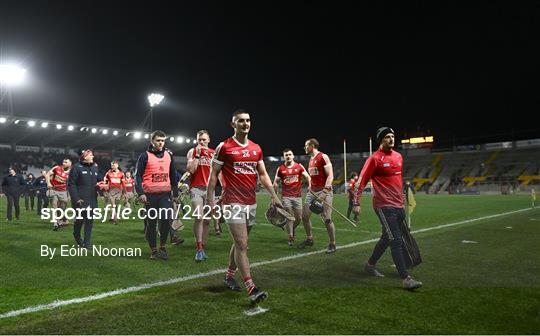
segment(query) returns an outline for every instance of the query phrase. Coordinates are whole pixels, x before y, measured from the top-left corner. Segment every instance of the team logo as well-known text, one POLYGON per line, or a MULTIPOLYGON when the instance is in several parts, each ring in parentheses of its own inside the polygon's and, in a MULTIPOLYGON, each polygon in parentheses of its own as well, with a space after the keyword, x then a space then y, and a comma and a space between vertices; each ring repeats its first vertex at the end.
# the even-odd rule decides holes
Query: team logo
POLYGON ((252 152, 255 157, 257 154, 257 153, 258 152, 254 151, 252 152))
POLYGON ((318 175, 319 175, 319 172, 317 167, 310 167, 309 170, 309 175, 313 176, 318 175))

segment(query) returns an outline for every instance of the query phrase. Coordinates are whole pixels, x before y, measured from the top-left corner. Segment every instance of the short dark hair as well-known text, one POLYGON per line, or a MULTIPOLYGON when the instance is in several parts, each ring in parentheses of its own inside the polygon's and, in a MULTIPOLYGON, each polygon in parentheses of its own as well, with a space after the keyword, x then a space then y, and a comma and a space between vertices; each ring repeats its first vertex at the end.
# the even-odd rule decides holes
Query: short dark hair
POLYGON ((232 115, 233 119, 237 117, 240 114, 244 114, 242 113, 249 114, 249 112, 244 109, 238 109, 234 111, 232 115))
POLYGON ((111 160, 111 165, 114 164, 118 164, 119 166, 119 162, 117 160, 113 160, 112 162, 111 160))
POLYGON ((69 158, 64 158, 63 161, 68 161, 72 162, 73 161, 69 158))
POLYGON ((284 148, 286 149, 283 149, 282 153, 287 153, 285 152, 291 151, 292 153, 292 149, 288 148, 284 148))
POLYGON ((305 141, 309 143, 308 144, 313 146, 313 147, 317 149, 319 148, 319 144, 318 140, 314 138, 311 138, 305 141))
POLYGON ((156 138, 157 137, 162 137, 166 138, 166 133, 160 130, 157 130, 151 133, 151 138, 152 140, 156 138))
POLYGON ((203 134, 207 134, 209 137, 209 133, 208 131, 203 129, 204 130, 200 130, 197 132, 197 136, 199 136, 203 134))

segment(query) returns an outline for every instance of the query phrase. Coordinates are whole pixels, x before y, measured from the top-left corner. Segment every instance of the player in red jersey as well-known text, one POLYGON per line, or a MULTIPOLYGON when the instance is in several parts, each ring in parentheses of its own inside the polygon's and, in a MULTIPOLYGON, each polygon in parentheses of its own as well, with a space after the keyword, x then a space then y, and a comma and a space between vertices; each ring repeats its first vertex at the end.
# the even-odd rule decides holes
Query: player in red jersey
POLYGON ((125 196, 125 188, 124 183, 125 177, 123 172, 119 169, 119 165, 118 161, 111 161, 111 169, 107 171, 104 177, 104 181, 108 184, 108 191, 106 195, 107 204, 111 204, 112 208, 111 222, 116 225, 119 218, 119 214, 117 210, 117 206, 120 202, 125 196))
POLYGON ((252 303, 256 303, 266 298, 268 294, 257 287, 251 276, 249 260, 247 255, 248 247, 248 237, 252 227, 255 223, 256 205, 256 189, 258 177, 263 186, 270 194, 274 203, 278 206, 283 207, 273 188, 272 182, 266 170, 260 146, 247 138, 251 125, 250 114, 243 110, 238 110, 233 113, 231 125, 234 130, 234 135, 224 141, 217 147, 212 164, 212 168, 207 193, 208 204, 213 208, 215 204, 214 199, 214 192, 219 173, 222 172, 222 188, 223 217, 228 224, 233 241, 229 257, 229 263, 224 282, 227 287, 234 290, 241 289, 233 278, 238 266, 250 299, 252 303))
POLYGON ((318 150, 320 144, 316 139, 312 138, 305 141, 305 152, 311 156, 308 168, 308 172, 311 178, 311 186, 306 197, 306 203, 303 210, 303 223, 306 231, 307 239, 297 247, 304 248, 307 246, 313 246, 312 225, 310 218, 311 216, 310 204, 315 199, 322 201, 324 210, 321 215, 326 227, 329 238, 329 244, 326 253, 332 253, 336 251, 335 231, 335 227, 331 217, 332 211, 331 205, 333 200, 333 190, 332 186, 333 178, 333 169, 332 164, 328 156, 318 150))
POLYGON ((410 290, 423 286, 422 282, 416 280, 411 277, 406 267, 405 261, 401 228, 401 223, 406 220, 405 216, 402 178, 403 162, 402 155, 394 150, 395 138, 393 129, 388 127, 381 127, 376 131, 376 136, 379 147, 366 161, 363 167, 354 192, 354 206, 353 210, 356 214, 360 214, 360 200, 362 192, 368 182, 372 180, 373 196, 373 207, 381 223, 382 234, 373 251, 371 256, 364 266, 364 271, 371 275, 378 277, 385 277, 374 266, 390 245, 392 258, 403 284, 404 288, 410 290))
POLYGON ((126 171, 125 173, 124 184, 125 189, 124 204, 126 207, 131 208, 131 203, 134 199, 135 197, 134 188, 135 182, 130 171, 126 171))
MULTIPOLYGON (((350 218, 350 215, 352 211, 354 204, 354 190, 356 182, 358 178, 358 174, 355 172, 353 172, 348 182, 347 189, 347 193, 349 204, 347 212, 347 218, 350 218)), ((356 223, 358 219, 356 213, 352 213, 354 214, 354 220, 356 223)))
POLYGON ((208 147, 210 140, 208 131, 204 130, 197 131, 197 139, 198 145, 187 152, 187 171, 191 174, 190 193, 192 204, 192 209, 194 216, 194 224, 193 229, 196 241, 196 250, 195 261, 200 262, 206 260, 207 256, 204 249, 209 229, 209 220, 203 218, 204 212, 203 207, 206 202, 206 196, 211 167, 211 162, 214 155, 214 150, 208 147))
POLYGON ((289 247, 293 245, 295 237, 295 230, 301 221, 302 217, 302 175, 308 183, 308 190, 310 186, 311 179, 304 167, 300 164, 294 161, 294 155, 292 150, 288 148, 283 150, 283 157, 285 161, 276 171, 274 182, 274 188, 277 192, 279 183, 281 182, 282 192, 282 202, 286 210, 292 214, 294 214, 295 220, 287 222, 288 242, 289 247))
MULTIPOLYGON (((51 207, 54 209, 58 208, 65 209, 68 202, 69 201, 67 189, 67 182, 72 163, 72 162, 68 157, 63 160, 61 167, 60 165, 55 166, 47 173, 46 178, 51 207)), ((59 227, 68 223, 66 219, 60 219, 55 223, 53 223, 53 230, 56 231, 59 227)))

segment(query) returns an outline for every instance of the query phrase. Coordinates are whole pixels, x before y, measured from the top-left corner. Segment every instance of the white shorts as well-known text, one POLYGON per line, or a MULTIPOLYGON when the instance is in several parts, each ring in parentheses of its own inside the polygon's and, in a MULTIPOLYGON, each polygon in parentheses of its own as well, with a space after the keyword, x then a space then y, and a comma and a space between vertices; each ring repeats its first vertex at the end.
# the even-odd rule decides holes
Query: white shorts
POLYGON ((236 203, 230 204, 224 204, 222 208, 222 213, 225 220, 227 224, 246 224, 246 222, 249 227, 255 225, 256 213, 257 204, 249 205, 240 204, 236 203))
POLYGON ((297 209, 301 209, 302 207, 302 198, 300 197, 283 197, 282 200, 284 207, 288 208, 297 209))
POLYGON ((66 202, 66 204, 69 200, 67 191, 60 191, 52 189, 51 189, 47 192, 49 193, 48 195, 53 201, 55 198, 59 201, 66 202))
POLYGON ((207 188, 204 188, 194 187, 190 189, 190 194, 191 200, 192 202, 196 202, 201 204, 205 204, 206 203, 207 193, 207 188))
POLYGON ((116 202, 117 201, 121 200, 122 196, 122 189, 115 188, 113 189, 109 189, 108 193, 108 197, 107 197, 109 202, 112 200, 116 202))

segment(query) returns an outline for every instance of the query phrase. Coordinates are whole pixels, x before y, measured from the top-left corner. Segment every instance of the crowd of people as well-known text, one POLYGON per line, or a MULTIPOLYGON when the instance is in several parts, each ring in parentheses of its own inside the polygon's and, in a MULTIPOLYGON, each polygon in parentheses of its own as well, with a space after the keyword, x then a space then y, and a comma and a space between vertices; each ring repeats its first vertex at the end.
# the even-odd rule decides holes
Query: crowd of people
MULTIPOLYGON (((337 249, 335 224, 332 218, 333 206, 333 167, 328 155, 320 151, 318 139, 312 138, 305 140, 304 149, 310 158, 307 169, 302 164, 295 162, 293 152, 289 147, 283 150, 284 163, 277 168, 273 180, 269 175, 264 164, 262 148, 248 137, 251 129, 251 116, 246 110, 238 110, 233 113, 231 124, 233 135, 219 144, 215 149, 209 148, 210 134, 204 129, 197 133, 197 146, 188 151, 186 173, 182 175, 176 170, 173 153, 165 147, 167 136, 163 131, 153 131, 148 148, 140 154, 133 173, 121 170, 117 161, 109 162, 110 167, 101 179, 92 148, 78 150, 76 163, 65 157, 60 164, 36 177, 29 173, 24 179, 15 167, 10 167, 8 176, 3 179, 2 188, 8 200, 7 209, 7 221, 20 219, 19 199, 24 197, 26 209, 40 212, 43 207, 64 209, 69 206, 81 210, 73 225, 73 237, 81 248, 92 248, 93 209, 98 208, 98 195, 102 195, 112 209, 111 224, 118 224, 121 218, 115 210, 120 204, 131 206, 137 203, 148 211, 156 210, 161 217, 143 218, 144 234, 149 246, 151 260, 168 260, 167 242, 180 245, 183 241, 174 229, 182 226, 172 212, 160 212, 185 205, 182 196, 189 193, 195 241, 195 262, 204 262, 208 257, 205 249, 212 219, 216 233, 221 233, 221 223, 227 222, 232 241, 224 283, 230 290, 241 290, 235 276, 238 270, 251 302, 258 303, 269 295, 257 286, 252 276, 248 254, 249 236, 255 224, 257 205, 256 191, 259 182, 271 197, 271 208, 281 211, 266 212, 267 216, 279 215, 284 210, 288 246, 294 246, 298 227, 302 222, 306 237, 297 246, 300 250, 315 246, 311 218, 313 214, 320 215, 326 228, 328 237, 327 254, 334 254, 337 249), (302 182, 308 185, 307 192, 302 200, 302 182)), ((402 234, 402 224, 405 220, 402 174, 403 162, 401 155, 394 150, 394 131, 386 126, 377 131, 377 139, 380 147, 366 162, 360 174, 354 174, 349 181, 349 206, 347 217, 353 214, 356 222, 360 214, 360 196, 368 181, 372 181, 373 205, 381 223, 382 235, 364 269, 370 276, 383 277, 375 265, 386 249, 390 247, 395 265, 406 289, 421 288, 422 283, 412 278, 405 261, 402 234)), ((52 224, 55 231, 68 224, 67 218, 60 218, 52 224)))

